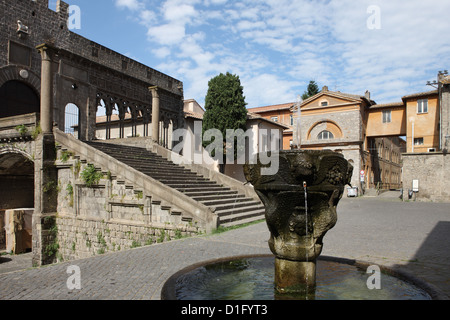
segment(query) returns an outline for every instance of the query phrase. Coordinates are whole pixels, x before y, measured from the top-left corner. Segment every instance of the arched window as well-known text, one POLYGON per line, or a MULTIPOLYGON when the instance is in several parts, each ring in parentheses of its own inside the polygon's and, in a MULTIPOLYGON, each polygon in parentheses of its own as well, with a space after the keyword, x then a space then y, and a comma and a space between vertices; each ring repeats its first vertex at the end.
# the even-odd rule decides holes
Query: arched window
POLYGON ((79 110, 77 106, 74 104, 70 103, 66 106, 65 111, 65 133, 73 135, 76 139, 77 137, 78 139, 80 130, 79 123, 79 110))
POLYGON ((329 140, 334 139, 334 135, 329 131, 325 130, 326 131, 322 131, 318 136, 318 139, 321 140, 329 140))

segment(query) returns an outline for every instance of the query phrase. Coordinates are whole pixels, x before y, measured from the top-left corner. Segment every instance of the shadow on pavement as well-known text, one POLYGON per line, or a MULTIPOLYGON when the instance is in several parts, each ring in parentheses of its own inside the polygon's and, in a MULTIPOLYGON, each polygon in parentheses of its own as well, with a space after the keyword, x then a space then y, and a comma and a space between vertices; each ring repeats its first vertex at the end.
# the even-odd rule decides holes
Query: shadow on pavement
POLYGON ((7 263, 7 262, 11 262, 13 260, 10 258, 4 257, 0 257, 0 264, 7 263))
POLYGON ((431 284, 430 289, 436 291, 436 298, 450 300, 450 221, 440 221, 437 224, 424 241, 417 251, 414 257, 407 265, 397 266, 402 269, 405 269, 413 274, 420 274, 420 278, 425 278, 427 283, 431 284))

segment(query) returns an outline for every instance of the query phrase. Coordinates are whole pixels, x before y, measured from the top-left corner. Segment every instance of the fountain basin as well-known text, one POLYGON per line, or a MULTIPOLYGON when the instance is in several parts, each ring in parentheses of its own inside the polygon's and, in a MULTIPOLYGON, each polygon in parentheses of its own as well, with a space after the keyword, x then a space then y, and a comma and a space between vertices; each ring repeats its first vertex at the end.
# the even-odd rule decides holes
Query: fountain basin
POLYGON ((370 290, 367 285, 368 280, 371 275, 366 272, 369 264, 352 260, 327 257, 319 257, 316 262, 317 266, 317 283, 312 293, 310 289, 304 293, 282 294, 276 288, 274 267, 276 258, 272 255, 261 255, 257 256, 244 256, 215 260, 191 266, 173 275, 164 285, 161 294, 163 300, 257 300, 267 301, 274 300, 425 300, 440 299, 439 294, 429 285, 405 273, 381 267, 381 289, 370 290))

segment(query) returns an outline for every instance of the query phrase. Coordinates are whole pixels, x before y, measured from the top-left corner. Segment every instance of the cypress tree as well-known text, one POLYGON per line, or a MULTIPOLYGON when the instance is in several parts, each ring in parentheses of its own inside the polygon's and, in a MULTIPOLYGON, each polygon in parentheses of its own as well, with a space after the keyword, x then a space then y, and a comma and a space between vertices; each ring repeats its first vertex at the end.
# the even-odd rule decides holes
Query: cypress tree
MULTIPOLYGON (((222 133, 223 137, 224 155, 227 155, 226 136, 227 129, 236 130, 241 129, 245 131, 246 129, 247 116, 248 112, 246 106, 245 98, 239 76, 228 73, 221 74, 211 79, 208 84, 209 88, 205 100, 205 113, 203 119, 203 134, 210 129, 217 129, 222 133)), ((205 148, 210 143, 203 142, 205 148)), ((235 160, 237 155, 237 148, 235 148, 235 160)), ((220 170, 223 172, 223 165, 220 170)), ((215 156, 213 153, 211 156, 215 156)))

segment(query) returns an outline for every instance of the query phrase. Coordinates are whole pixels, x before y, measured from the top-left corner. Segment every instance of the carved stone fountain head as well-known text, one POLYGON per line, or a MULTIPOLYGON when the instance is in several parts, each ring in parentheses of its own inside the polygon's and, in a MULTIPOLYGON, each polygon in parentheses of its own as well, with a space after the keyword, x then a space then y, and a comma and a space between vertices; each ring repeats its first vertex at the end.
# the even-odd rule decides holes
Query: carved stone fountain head
POLYGON ((277 289, 280 293, 303 293, 315 290, 316 278, 316 260, 322 252, 323 239, 326 233, 337 224, 337 205, 343 195, 345 186, 350 183, 354 167, 340 154, 329 150, 322 151, 293 150, 276 152, 272 155, 272 159, 279 153, 279 171, 272 175, 262 175, 262 170, 265 166, 259 160, 257 164, 245 164, 244 170, 247 181, 253 185, 256 192, 265 205, 266 211, 266 219, 271 235, 269 242, 270 249, 276 257, 275 270, 275 282, 277 289))

